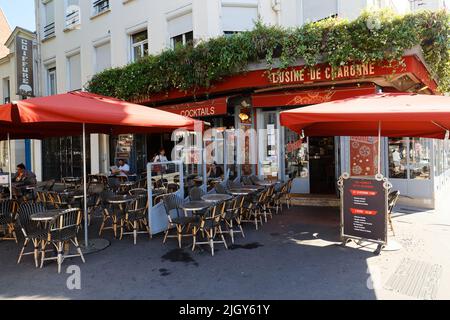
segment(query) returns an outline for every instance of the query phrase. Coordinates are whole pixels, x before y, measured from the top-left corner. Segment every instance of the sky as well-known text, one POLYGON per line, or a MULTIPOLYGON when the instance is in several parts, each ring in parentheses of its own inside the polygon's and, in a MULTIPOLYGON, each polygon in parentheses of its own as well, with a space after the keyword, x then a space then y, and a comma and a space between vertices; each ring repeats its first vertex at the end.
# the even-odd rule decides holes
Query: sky
POLYGON ((35 19, 34 4, 34 0, 0 0, 0 7, 3 11, 6 16, 12 30, 17 26, 22 27, 31 31, 35 31, 35 19))

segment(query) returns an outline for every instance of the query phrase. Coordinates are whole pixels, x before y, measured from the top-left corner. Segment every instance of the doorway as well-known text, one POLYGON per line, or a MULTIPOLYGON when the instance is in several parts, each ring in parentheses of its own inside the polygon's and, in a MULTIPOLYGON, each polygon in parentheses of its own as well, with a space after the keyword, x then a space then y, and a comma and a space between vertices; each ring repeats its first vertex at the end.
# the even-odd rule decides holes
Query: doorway
POLYGON ((309 137, 309 155, 310 177, 310 193, 315 194, 336 194, 336 172, 335 141, 334 137, 309 137))

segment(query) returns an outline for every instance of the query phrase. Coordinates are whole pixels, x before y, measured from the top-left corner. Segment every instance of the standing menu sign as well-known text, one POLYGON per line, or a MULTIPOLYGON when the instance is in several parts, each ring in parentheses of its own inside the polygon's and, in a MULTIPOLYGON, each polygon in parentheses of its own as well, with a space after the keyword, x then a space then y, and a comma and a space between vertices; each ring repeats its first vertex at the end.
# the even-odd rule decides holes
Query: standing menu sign
POLYGON ((389 184, 386 179, 364 178, 352 178, 348 177, 341 178, 340 184, 342 197, 341 202, 341 236, 345 239, 359 239, 374 242, 380 244, 386 244, 387 240, 387 216, 388 212, 387 205, 387 200, 389 184))
POLYGON ((17 78, 17 95, 23 96, 34 97, 33 68, 33 42, 34 41, 17 36, 16 39, 16 44, 17 78))

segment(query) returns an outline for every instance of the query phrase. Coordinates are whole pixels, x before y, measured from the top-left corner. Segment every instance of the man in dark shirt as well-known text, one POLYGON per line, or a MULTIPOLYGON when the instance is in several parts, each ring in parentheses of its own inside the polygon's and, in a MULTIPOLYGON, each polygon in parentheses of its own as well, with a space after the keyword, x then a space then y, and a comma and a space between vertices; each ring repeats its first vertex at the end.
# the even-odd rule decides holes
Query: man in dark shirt
POLYGON ((36 175, 31 171, 26 169, 25 165, 21 163, 21 164, 17 165, 17 170, 16 174, 12 177, 13 193, 19 196, 23 196, 26 191, 27 186, 34 186, 37 184, 36 175))

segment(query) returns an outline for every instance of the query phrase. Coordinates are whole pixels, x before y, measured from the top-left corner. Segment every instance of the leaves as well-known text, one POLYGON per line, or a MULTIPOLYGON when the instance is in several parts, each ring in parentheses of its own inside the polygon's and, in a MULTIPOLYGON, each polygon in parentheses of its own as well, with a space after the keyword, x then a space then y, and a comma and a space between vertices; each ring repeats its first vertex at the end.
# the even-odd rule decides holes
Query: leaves
POLYGON ((109 69, 95 75, 87 85, 88 91, 129 100, 138 99, 143 96, 166 92, 174 89, 194 92, 200 88, 207 88, 229 76, 245 72, 251 63, 265 61, 268 69, 276 67, 286 68, 296 64, 302 59, 308 67, 321 62, 327 62, 334 67, 347 64, 352 61, 369 62, 383 61, 400 62, 405 51, 415 46, 421 46, 424 57, 433 77, 439 80, 441 92, 450 92, 450 15, 444 11, 433 12, 428 11, 400 16, 388 10, 373 12, 363 12, 360 17, 352 21, 336 18, 331 18, 307 24, 297 28, 285 29, 275 26, 267 26, 257 20, 254 30, 229 36, 223 36, 198 43, 195 47, 190 45, 166 50, 158 55, 150 56, 121 68, 109 69))

